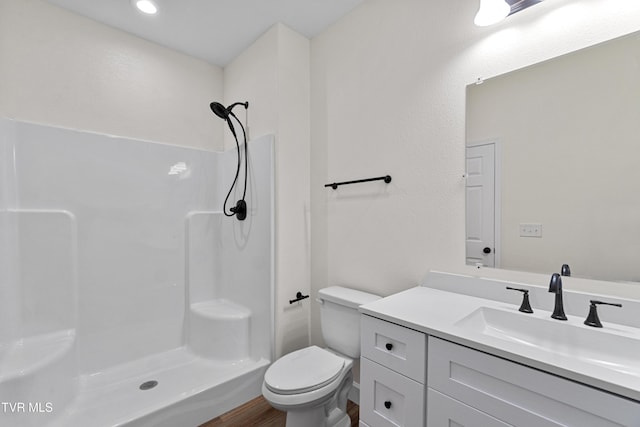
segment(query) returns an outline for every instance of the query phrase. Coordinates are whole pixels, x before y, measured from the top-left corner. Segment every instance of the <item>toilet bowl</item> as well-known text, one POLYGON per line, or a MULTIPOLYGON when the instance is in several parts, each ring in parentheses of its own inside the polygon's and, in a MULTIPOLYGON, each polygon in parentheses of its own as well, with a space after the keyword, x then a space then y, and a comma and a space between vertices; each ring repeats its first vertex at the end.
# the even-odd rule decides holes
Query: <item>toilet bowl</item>
POLYGON ((314 345, 288 354, 275 362, 266 372, 261 393, 274 408, 287 412, 287 427, 304 426, 310 427, 315 426, 347 426, 351 424, 345 411, 340 411, 340 407, 346 408, 347 395, 353 381, 352 366, 354 360, 340 356, 314 345), (342 394, 337 393, 342 389, 342 394))
POLYGON ((287 412, 286 427, 347 427, 352 424, 346 411, 348 394, 353 384, 352 361, 360 355, 360 315, 357 307, 380 298, 379 296, 347 288, 334 286, 320 290, 318 294, 318 300, 321 304, 321 324, 323 336, 329 348, 324 349, 316 346, 312 346, 287 354, 273 363, 266 372, 262 387, 262 393, 265 398, 274 408, 287 412))

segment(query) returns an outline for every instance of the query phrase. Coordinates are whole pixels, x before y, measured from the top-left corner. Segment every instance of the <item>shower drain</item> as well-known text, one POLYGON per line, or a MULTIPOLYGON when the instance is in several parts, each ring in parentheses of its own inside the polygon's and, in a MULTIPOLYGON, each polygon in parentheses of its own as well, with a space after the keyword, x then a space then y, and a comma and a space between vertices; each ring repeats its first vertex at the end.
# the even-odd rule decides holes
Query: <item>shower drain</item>
POLYGON ((139 387, 139 389, 145 391, 143 390, 148 390, 153 388, 157 386, 158 385, 158 381, 152 380, 142 383, 139 387))

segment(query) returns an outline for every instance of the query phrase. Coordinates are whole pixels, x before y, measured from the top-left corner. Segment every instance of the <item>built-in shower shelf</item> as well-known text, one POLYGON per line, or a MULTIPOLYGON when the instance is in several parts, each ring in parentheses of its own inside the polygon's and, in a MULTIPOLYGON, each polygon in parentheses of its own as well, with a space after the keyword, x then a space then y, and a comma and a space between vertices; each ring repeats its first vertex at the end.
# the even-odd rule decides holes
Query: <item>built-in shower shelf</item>
POLYGON ((231 320, 235 319, 239 320, 244 319, 248 319, 251 315, 251 311, 245 307, 223 299, 214 299, 191 304, 191 310, 200 316, 215 320, 231 320))
POLYGON ((17 340, 4 344, 0 344, 0 383, 10 381, 18 377, 24 377, 41 369, 48 366, 70 352, 74 344, 75 336, 75 329, 68 329, 17 340))
POLYGON ((250 343, 250 329, 251 311, 245 307, 223 299, 213 299, 192 304, 190 312, 190 323, 188 339, 188 344, 193 351, 200 356, 216 360, 241 360, 249 357, 250 343))

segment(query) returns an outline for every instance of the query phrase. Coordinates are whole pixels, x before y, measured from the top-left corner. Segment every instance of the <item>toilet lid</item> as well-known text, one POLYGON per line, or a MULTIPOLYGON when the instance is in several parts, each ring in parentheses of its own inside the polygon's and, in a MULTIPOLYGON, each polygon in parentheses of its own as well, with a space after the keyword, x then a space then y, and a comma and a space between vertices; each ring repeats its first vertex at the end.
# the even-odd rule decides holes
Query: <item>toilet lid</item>
POLYGON ((311 346, 291 353, 282 357, 271 365, 265 373, 265 383, 268 388, 277 393, 284 394, 296 394, 319 388, 333 381, 340 375, 345 363, 344 359, 328 351, 315 346, 311 346))

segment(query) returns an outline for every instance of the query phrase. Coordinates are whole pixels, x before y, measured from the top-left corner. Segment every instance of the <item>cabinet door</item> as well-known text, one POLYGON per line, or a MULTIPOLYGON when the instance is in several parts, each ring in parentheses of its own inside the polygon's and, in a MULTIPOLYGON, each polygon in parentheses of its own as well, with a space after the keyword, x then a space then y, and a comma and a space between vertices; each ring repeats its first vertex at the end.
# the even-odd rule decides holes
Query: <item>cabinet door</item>
POLYGON ((428 389, 428 394, 429 410, 427 414, 427 426, 432 427, 509 427, 512 426, 473 408, 438 392, 432 389, 428 389))
MULTIPOLYGON (((548 427, 565 426, 588 427, 640 427, 640 402, 630 400, 581 384, 546 373, 437 338, 429 336, 428 373, 428 386, 455 399, 506 422, 522 427, 548 427)), ((428 411, 432 410, 432 403, 428 401, 428 411)))
POLYGON ((361 368, 360 419, 370 427, 424 427, 425 400, 425 386, 365 358, 361 358, 361 368))

